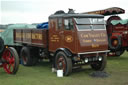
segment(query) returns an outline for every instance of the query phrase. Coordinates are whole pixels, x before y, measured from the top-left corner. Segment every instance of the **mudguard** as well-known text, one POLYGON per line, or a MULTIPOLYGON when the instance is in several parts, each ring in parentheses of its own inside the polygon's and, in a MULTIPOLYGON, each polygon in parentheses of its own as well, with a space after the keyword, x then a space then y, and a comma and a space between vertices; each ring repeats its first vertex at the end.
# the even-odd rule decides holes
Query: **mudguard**
POLYGON ((54 55, 58 54, 57 53, 57 52, 62 51, 66 54, 67 57, 71 57, 72 55, 72 54, 68 49, 64 48, 58 48, 55 53, 54 55))

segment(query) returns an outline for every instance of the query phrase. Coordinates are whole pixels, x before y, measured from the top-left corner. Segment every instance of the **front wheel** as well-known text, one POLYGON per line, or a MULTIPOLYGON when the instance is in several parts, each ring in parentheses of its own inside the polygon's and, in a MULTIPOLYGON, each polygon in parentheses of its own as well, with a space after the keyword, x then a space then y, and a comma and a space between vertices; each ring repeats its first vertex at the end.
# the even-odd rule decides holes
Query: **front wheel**
POLYGON ((64 76, 68 76, 72 71, 72 60, 66 56, 64 52, 58 52, 56 55, 55 62, 55 66, 57 70, 63 70, 63 72, 64 76))
POLYGON ((102 60, 100 61, 96 61, 91 64, 92 69, 99 71, 101 71, 105 69, 107 61, 107 57, 106 56, 102 56, 102 60))

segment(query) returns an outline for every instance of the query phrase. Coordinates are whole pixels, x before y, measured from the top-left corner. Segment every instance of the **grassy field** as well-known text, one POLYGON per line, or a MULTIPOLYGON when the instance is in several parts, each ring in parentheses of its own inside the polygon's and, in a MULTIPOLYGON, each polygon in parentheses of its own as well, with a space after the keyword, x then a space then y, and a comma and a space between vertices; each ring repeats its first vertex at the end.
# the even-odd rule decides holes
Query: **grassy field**
POLYGON ((90 67, 91 66, 84 66, 82 70, 78 71, 73 71, 73 72, 70 76, 61 78, 58 78, 56 75, 56 73, 52 73, 51 70, 51 65, 47 62, 42 62, 35 66, 31 67, 25 67, 21 65, 20 66, 18 73, 15 75, 10 75, 6 74, 2 68, 0 68, 0 85, 128 85, 128 52, 126 52, 120 57, 108 57, 108 61, 107 66, 105 70, 110 76, 105 78, 95 78, 90 76, 91 73, 94 72, 90 67))

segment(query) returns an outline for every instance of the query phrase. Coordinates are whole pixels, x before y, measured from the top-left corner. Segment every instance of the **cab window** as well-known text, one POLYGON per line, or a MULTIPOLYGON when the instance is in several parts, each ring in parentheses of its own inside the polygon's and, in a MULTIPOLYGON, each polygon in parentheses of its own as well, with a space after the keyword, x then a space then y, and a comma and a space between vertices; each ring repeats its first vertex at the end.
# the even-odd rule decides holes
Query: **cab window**
POLYGON ((62 18, 59 18, 57 21, 57 29, 61 29, 62 27, 62 18))
POLYGON ((73 28, 73 23, 72 19, 64 19, 64 29, 67 30, 72 30, 73 28))

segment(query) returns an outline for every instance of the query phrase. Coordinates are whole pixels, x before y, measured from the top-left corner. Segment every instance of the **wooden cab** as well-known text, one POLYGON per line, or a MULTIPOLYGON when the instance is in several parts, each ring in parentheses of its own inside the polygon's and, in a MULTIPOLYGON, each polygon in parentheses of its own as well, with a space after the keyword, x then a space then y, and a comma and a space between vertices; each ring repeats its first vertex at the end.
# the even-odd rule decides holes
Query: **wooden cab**
POLYGON ((58 48, 65 48, 69 50, 74 54, 86 54, 90 52, 98 52, 102 51, 106 52, 107 49, 108 51, 108 43, 106 30, 105 26, 104 17, 101 15, 82 14, 81 14, 60 14, 56 15, 51 15, 49 18, 49 51, 55 52, 58 48))

